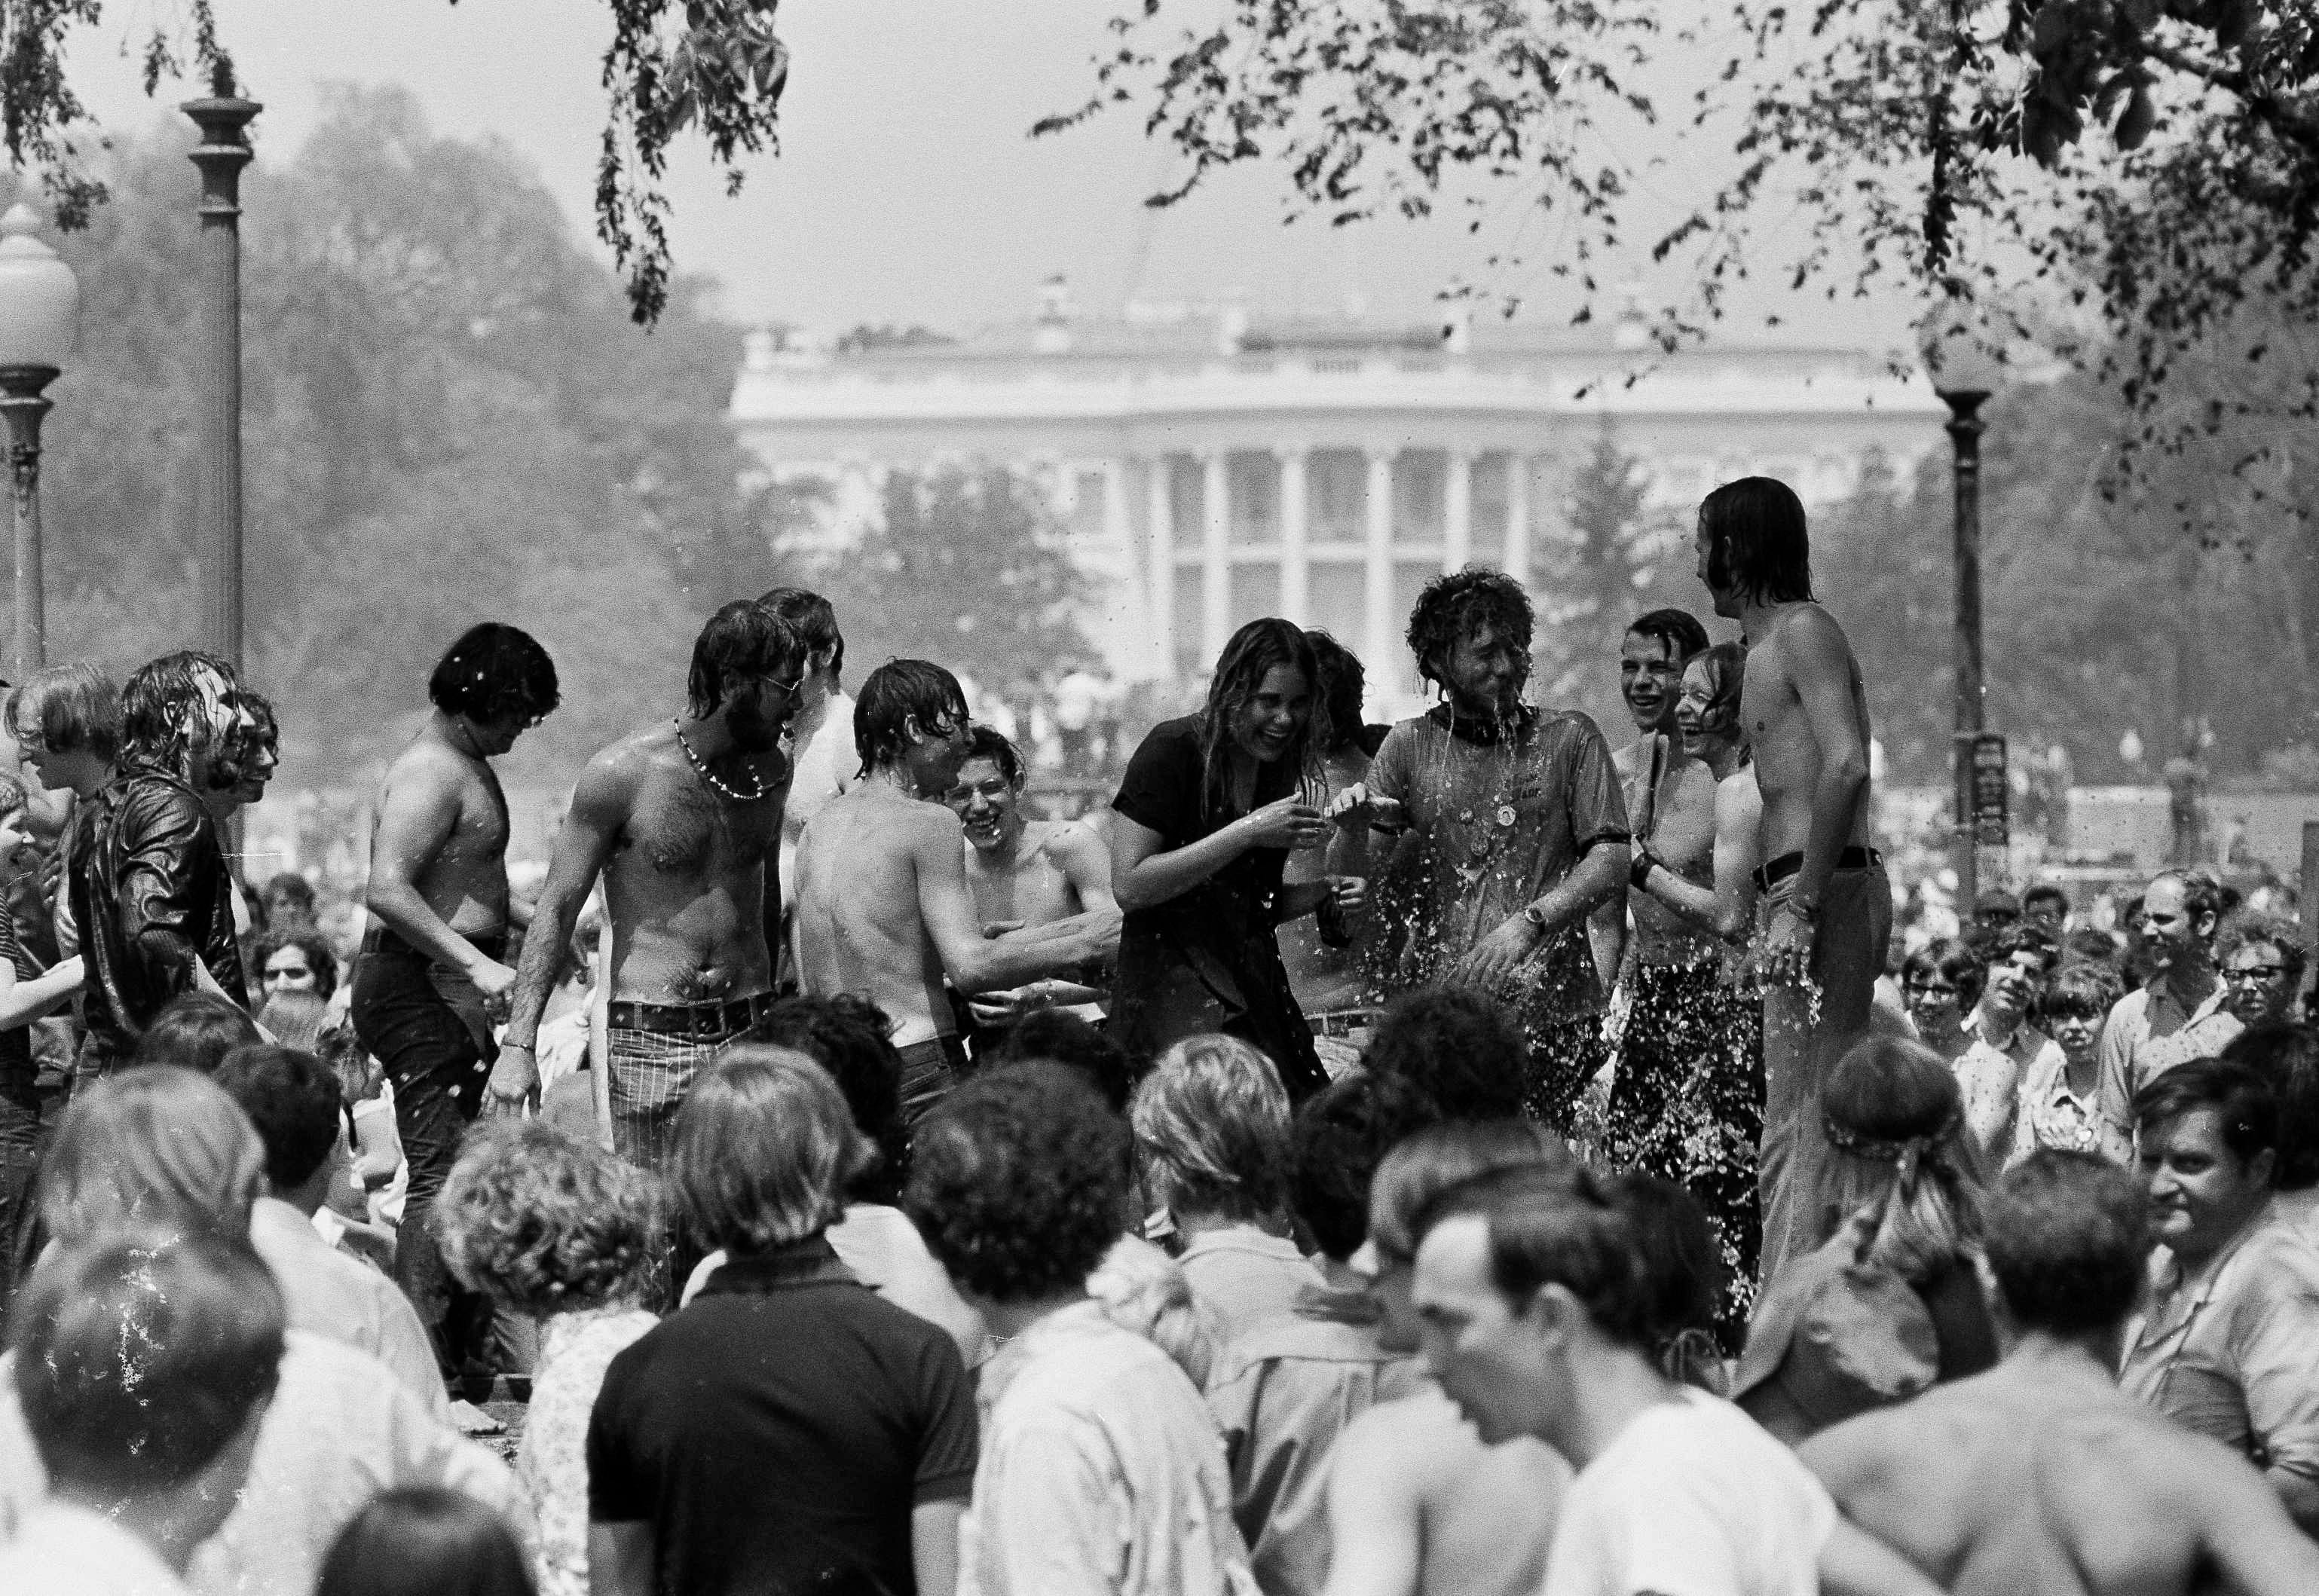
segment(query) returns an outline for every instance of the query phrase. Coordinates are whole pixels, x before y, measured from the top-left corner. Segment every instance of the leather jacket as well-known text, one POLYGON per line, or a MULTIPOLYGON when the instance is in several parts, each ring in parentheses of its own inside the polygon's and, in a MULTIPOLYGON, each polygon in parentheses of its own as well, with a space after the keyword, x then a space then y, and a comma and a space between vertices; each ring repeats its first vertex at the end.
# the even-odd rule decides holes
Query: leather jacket
POLYGON ((172 771, 137 769, 117 771, 95 795, 77 808, 68 843, 67 888, 86 969, 84 1018, 91 1032, 119 1055, 126 1055, 169 999, 197 987, 194 961, 198 956, 228 996, 247 1008, 248 998, 235 929, 230 871, 214 824, 189 784, 172 771))

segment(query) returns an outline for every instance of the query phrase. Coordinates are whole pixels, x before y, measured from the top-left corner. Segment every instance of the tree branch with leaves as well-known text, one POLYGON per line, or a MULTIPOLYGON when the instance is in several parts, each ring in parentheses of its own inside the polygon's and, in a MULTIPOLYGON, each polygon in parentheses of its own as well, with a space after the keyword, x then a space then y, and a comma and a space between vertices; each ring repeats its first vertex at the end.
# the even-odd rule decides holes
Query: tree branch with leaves
MULTIPOLYGON (((613 252, 635 321, 650 325, 667 307, 672 265, 663 187, 670 149, 686 131, 698 130, 724 174, 728 194, 741 190, 745 158, 777 149, 778 109, 789 67, 788 50, 774 31, 775 0, 607 0, 614 33, 600 59, 608 116, 600 142, 594 199, 596 233, 613 252)), ((75 33, 101 23, 104 0, 7 0, 0 5, 0 141, 17 171, 35 170, 62 230, 79 230, 109 194, 91 167, 91 154, 104 148, 103 134, 70 85, 66 59, 75 33)), ((183 0, 183 9, 142 29, 140 56, 144 91, 153 95, 163 82, 196 75, 218 95, 236 92, 233 62, 219 34, 212 0, 183 0)))

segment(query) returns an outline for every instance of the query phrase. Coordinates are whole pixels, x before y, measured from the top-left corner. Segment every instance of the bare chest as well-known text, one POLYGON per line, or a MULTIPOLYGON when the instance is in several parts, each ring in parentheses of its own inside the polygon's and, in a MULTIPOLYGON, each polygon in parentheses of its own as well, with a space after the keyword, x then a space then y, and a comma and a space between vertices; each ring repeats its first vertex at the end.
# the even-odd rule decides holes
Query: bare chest
POLYGON ((1034 845, 1027 836, 1024 846, 1011 864, 995 865, 969 846, 966 870, 980 918, 986 921, 1018 921, 1025 924, 1040 924, 1064 918, 1081 911, 1076 893, 1067 874, 1048 852, 1042 842, 1034 845))
POLYGON ((664 766, 654 771, 639 790, 623 841, 629 867, 672 878, 705 880, 753 869, 762 864, 779 835, 784 793, 779 788, 751 802, 719 794, 690 768, 672 769, 664 766))

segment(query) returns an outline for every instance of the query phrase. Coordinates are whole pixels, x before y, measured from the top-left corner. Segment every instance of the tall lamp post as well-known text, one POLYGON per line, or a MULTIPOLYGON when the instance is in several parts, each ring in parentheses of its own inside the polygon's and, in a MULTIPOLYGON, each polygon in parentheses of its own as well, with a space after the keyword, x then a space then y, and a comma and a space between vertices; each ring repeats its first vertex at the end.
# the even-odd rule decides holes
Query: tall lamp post
POLYGON ((240 299, 239 291, 239 185, 241 172, 253 157, 246 129, 263 106, 231 94, 230 81, 212 97, 187 102, 180 108, 199 128, 203 140, 189 155, 201 172, 202 343, 196 514, 205 596, 206 642, 239 671, 243 662, 240 299))
POLYGON ((5 412, 13 502, 15 645, 14 661, 18 680, 46 664, 39 469, 42 419, 52 405, 43 393, 76 347, 80 293, 72 270, 38 235, 39 218, 30 206, 19 203, 0 218, 0 412, 5 412))
POLYGON ((1936 392, 1951 411, 1946 428, 1954 444, 1954 698, 1953 765, 1956 807, 1953 850, 1960 922, 1970 927, 1979 894, 1978 841, 1973 795, 1975 751, 1983 731, 1983 662, 1981 587, 1980 440, 1985 427, 1980 409, 1999 386, 2004 371, 1977 326, 1943 315, 1926 325, 1922 352, 1936 392))

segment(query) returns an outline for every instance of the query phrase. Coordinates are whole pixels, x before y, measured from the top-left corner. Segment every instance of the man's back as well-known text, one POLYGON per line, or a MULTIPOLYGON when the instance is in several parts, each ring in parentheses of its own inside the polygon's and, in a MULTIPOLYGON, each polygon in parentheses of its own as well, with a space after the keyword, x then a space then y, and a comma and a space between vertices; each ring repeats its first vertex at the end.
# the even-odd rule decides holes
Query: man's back
POLYGON ((869 783, 830 801, 807 828, 798 852, 797 935, 801 978, 808 993, 863 992, 896 1023, 896 1040, 905 1045, 952 1028, 934 1006, 941 1000, 942 965, 920 909, 919 851, 931 845, 954 852, 961 847, 956 819, 946 808, 903 797, 885 786, 869 783))
POLYGON ((2268 1487, 2248 1465, 2216 1444, 2181 1430, 2115 1389, 2089 1361, 2082 1372, 2012 1362, 1972 1379, 1937 1387, 1917 1401, 1840 1425, 1804 1444, 1800 1454, 1836 1496, 1845 1515, 1959 1596, 2186 1596, 2225 1573, 2247 1593, 2319 1591, 2319 1548, 2300 1537, 2268 1487))
POLYGON ((591 1520, 654 1525, 659 1590, 676 1591, 883 1589, 906 1594, 914 1588, 910 1527, 914 1506, 967 1496, 975 1466, 974 1403, 957 1349, 945 1332, 873 1294, 849 1276, 820 1238, 778 1253, 728 1261, 694 1303, 615 1357, 591 1416, 588 1447, 591 1520))

